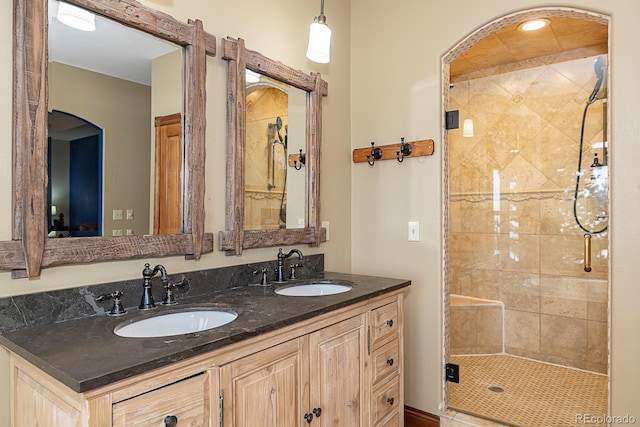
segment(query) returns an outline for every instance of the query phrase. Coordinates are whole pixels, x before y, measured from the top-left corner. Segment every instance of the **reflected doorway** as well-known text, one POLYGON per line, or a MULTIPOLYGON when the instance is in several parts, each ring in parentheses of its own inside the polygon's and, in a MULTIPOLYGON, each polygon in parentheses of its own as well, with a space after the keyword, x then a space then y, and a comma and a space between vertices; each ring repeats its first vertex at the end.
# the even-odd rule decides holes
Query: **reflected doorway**
POLYGON ((53 109, 48 118, 49 135, 48 144, 48 225, 49 237, 75 237, 102 236, 102 209, 103 193, 102 176, 103 130, 92 123, 74 115, 53 109))
POLYGON ((182 116, 179 112, 168 116, 160 116, 155 118, 155 157, 154 215, 154 234, 178 234, 182 232, 182 167, 183 161, 182 116))

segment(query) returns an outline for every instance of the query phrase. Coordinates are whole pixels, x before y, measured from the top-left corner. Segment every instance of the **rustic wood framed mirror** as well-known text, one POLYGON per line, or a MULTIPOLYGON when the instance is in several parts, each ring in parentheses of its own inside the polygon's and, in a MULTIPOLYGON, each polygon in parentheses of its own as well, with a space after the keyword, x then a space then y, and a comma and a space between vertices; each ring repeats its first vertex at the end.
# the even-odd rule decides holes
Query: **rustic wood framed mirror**
POLYGON ((328 94, 328 86, 319 73, 307 74, 266 57, 259 53, 245 48, 244 40, 227 38, 222 40, 222 58, 228 61, 227 90, 227 109, 228 113, 226 218, 225 231, 220 232, 219 247, 229 255, 240 255, 244 249, 306 243, 314 247, 326 240, 326 230, 321 227, 320 212, 320 153, 322 122, 322 97, 328 94), (271 168, 265 175, 270 175, 264 187, 277 190, 281 198, 276 209, 261 208, 262 211, 277 211, 275 223, 281 223, 269 229, 247 225, 247 170, 258 169, 248 163, 247 130, 247 73, 253 73, 264 81, 263 86, 287 92, 290 87, 288 104, 291 111, 291 97, 300 98, 298 94, 292 94, 299 89, 302 93, 302 123, 300 153, 286 154, 287 138, 294 126, 290 110, 285 125, 279 113, 273 113, 264 124, 264 142, 260 149, 267 152, 268 162, 271 168), (288 209, 285 215, 283 206, 287 204, 284 185, 276 183, 275 162, 276 148, 279 144, 284 147, 284 158, 279 159, 283 166, 284 183, 288 173, 296 173, 303 177, 301 204, 291 226, 292 209, 288 209), (304 165, 300 164, 300 154, 304 154, 304 165), (284 218, 288 213, 289 219, 284 218))
POLYGON ((144 6, 134 0, 67 0, 66 2, 113 21, 182 47, 184 62, 182 68, 183 116, 182 232, 178 234, 122 236, 116 237, 48 238, 48 204, 47 200, 48 136, 48 1, 44 0, 14 0, 14 80, 13 137, 13 218, 12 242, 0 242, 0 270, 13 270, 13 277, 37 277, 44 267, 67 264, 85 263, 134 258, 184 255, 189 259, 199 259, 202 253, 213 251, 213 234, 204 232, 204 188, 206 55, 215 55, 216 38, 204 32, 202 22, 198 20, 183 23, 166 14, 144 6))

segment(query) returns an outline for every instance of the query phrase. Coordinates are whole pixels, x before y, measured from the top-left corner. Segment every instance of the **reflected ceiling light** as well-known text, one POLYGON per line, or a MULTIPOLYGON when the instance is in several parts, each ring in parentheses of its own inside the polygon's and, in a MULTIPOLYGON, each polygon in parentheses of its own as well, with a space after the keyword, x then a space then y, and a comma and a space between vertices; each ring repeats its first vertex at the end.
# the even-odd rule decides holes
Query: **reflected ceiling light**
POLYGON ((319 63, 328 63, 330 60, 330 50, 331 30, 326 24, 326 17, 324 14, 324 0, 321 0, 321 8, 320 15, 314 18, 314 22, 310 24, 309 41, 306 56, 312 61, 319 63))
POLYGON ((246 69, 245 75, 245 79, 246 83, 256 83, 260 81, 260 74, 257 73, 249 69, 246 69))
POLYGON ((522 23, 517 28, 521 31, 535 31, 543 28, 547 26, 550 22, 548 19, 535 19, 527 21, 526 21, 522 23))
POLYGON ((465 119, 463 123, 463 137, 468 137, 466 138, 473 137, 474 135, 474 129, 473 120, 471 119, 465 119))
POLYGON ((83 31, 95 31, 95 15, 87 10, 78 7, 64 2, 60 2, 58 7, 57 18, 59 21, 68 26, 83 31))

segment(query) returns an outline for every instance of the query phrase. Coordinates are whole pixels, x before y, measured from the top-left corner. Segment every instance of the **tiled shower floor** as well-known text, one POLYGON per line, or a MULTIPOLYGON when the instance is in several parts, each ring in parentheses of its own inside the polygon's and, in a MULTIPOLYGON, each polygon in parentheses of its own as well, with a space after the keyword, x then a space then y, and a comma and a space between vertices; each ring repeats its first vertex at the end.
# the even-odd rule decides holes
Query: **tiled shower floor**
POLYGON ((598 426, 607 425, 581 421, 579 417, 583 414, 603 417, 607 412, 607 376, 599 374, 543 363, 508 355, 475 355, 473 356, 452 356, 450 362, 460 365, 460 384, 450 383, 450 407, 456 410, 511 425, 526 427, 556 427, 585 425, 598 426), (499 387, 503 392, 490 391, 488 387, 499 387))

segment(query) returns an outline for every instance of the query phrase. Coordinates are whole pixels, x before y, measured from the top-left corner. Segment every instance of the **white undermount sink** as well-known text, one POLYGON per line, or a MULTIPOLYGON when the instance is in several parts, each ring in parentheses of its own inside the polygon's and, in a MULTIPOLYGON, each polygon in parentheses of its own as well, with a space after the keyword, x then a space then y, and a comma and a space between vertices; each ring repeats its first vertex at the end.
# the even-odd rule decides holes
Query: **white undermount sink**
POLYGON ((346 282, 340 281, 323 281, 319 280, 319 281, 297 284, 280 288, 275 290, 275 293, 279 295, 290 296, 323 296, 337 294, 347 292, 352 289, 352 285, 346 282))
POLYGON ((163 337, 180 335, 208 330, 224 325, 231 322, 237 318, 237 313, 229 311, 225 311, 214 309, 192 309, 189 310, 160 314, 147 318, 131 322, 122 323, 114 328, 114 334, 122 337, 143 338, 163 337))

